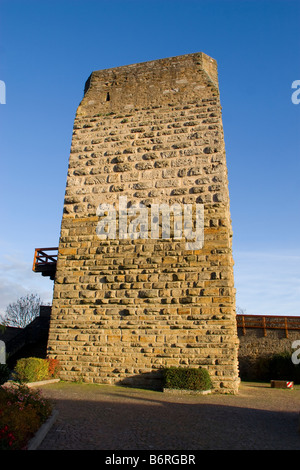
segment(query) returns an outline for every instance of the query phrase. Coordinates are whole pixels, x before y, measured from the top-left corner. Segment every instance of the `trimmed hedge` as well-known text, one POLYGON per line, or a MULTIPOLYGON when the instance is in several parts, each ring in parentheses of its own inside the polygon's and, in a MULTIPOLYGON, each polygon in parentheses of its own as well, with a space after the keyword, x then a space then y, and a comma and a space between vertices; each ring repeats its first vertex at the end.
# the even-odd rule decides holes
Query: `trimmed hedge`
POLYGON ((44 380, 48 378, 48 363, 44 359, 33 357, 23 358, 18 360, 14 370, 17 380, 21 382, 33 382, 40 381, 44 380))
POLYGON ((60 365, 58 360, 54 359, 45 359, 34 357, 27 358, 23 358, 18 360, 15 367, 14 371, 15 379, 16 380, 22 383, 31 382, 36 382, 49 379, 50 378, 57 378, 60 370, 60 365))
POLYGON ((210 390, 212 386, 211 381, 209 374, 207 370, 203 368, 193 368, 172 367, 164 369, 164 388, 177 389, 193 390, 197 390, 201 391, 210 390))

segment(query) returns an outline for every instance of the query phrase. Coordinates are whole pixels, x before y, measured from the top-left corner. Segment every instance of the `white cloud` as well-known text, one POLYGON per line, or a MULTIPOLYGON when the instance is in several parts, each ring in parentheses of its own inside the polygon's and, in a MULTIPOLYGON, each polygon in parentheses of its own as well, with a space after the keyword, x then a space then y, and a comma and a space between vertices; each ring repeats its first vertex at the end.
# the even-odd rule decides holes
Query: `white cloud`
POLYGON ((235 268, 234 267, 235 276, 235 286, 237 290, 236 304, 246 310, 246 314, 277 315, 300 316, 300 254, 263 252, 234 252, 235 268))

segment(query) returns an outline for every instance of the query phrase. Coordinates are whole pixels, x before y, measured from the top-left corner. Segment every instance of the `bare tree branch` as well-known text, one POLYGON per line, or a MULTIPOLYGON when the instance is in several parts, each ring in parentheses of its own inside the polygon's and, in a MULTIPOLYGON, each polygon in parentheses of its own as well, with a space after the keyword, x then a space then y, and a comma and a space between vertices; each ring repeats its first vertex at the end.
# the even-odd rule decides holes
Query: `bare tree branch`
POLYGON ((40 306, 42 302, 40 298, 37 294, 31 294, 20 298, 14 303, 9 304, 6 310, 3 320, 3 325, 23 328, 29 324, 35 318, 39 315, 40 306))

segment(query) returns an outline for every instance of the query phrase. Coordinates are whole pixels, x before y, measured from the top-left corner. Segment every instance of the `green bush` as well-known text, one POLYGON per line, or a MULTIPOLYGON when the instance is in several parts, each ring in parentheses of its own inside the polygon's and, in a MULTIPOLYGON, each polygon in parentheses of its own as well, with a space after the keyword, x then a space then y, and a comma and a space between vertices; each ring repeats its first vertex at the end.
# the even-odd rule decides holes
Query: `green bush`
POLYGON ((200 390, 202 391, 211 389, 211 385, 212 386, 209 374, 207 370, 203 368, 190 368, 173 367, 164 369, 164 387, 167 388, 177 389, 196 390, 200 390))
POLYGON ((0 450, 17 450, 26 449, 27 444, 39 428, 51 414, 53 407, 51 401, 43 397, 40 391, 31 389, 22 384, 4 385, 0 387, 0 450))
POLYGON ((14 371, 16 376, 16 380, 22 383, 27 382, 33 382, 45 380, 49 377, 49 369, 48 362, 44 359, 33 357, 23 358, 18 360, 15 367, 14 371))
POLYGON ((271 356, 262 356, 254 360, 246 360, 240 361, 240 376, 242 380, 251 381, 262 381, 267 382, 271 380, 279 380, 294 381, 295 384, 300 384, 300 364, 294 364, 292 360, 292 353, 289 351, 285 351, 280 353, 277 353, 271 356))
POLYGON ((10 370, 6 364, 0 364, 0 386, 6 382, 9 378, 10 374, 10 370))
POLYGON ((268 361, 268 368, 269 380, 291 380, 298 384, 300 383, 300 365, 293 364, 290 352, 286 351, 285 352, 279 353, 272 356, 268 361))

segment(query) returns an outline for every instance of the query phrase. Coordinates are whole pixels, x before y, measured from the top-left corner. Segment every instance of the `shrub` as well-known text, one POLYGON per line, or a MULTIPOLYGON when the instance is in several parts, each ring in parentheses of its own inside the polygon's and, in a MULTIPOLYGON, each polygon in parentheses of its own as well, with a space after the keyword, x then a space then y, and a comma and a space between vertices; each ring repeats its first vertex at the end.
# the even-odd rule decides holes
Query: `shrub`
POLYGON ((240 361, 240 376, 242 380, 259 381, 267 382, 271 380, 281 380, 294 381, 295 384, 300 384, 300 364, 294 364, 292 361, 292 353, 288 350, 283 352, 277 353, 271 356, 267 356, 267 355, 259 357, 255 360, 246 360, 240 361))
POLYGON ((0 364, 0 386, 6 382, 9 379, 10 375, 10 370, 6 364, 0 364))
POLYGON ((205 390, 209 390, 212 386, 208 371, 203 368, 190 368, 172 367, 164 370, 164 387, 167 388, 177 389, 198 390, 204 391, 205 390))
POLYGON ((279 353, 272 356, 268 361, 268 368, 269 380, 291 380, 296 383, 300 383, 300 365, 293 364, 290 352, 286 351, 285 352, 279 353))
POLYGON ((30 438, 34 435, 41 425, 50 415, 52 411, 52 403, 48 400, 42 397, 40 391, 31 389, 24 385, 19 384, 12 386, 4 386, 0 387, 0 450, 13 449, 24 449, 30 438))
POLYGON ((32 357, 28 358, 23 358, 18 360, 14 370, 16 375, 16 379, 20 382, 34 382, 44 380, 48 378, 49 376, 48 362, 44 359, 32 357))
POLYGON ((13 431, 12 433, 6 424, 5 426, 1 427, 0 425, 0 450, 6 450, 10 448, 14 448, 13 444, 16 439, 16 438, 13 433, 13 431))
POLYGON ((57 378, 59 374, 60 369, 61 369, 59 361, 57 359, 47 358, 46 360, 48 364, 48 373, 49 377, 53 378, 57 378))

